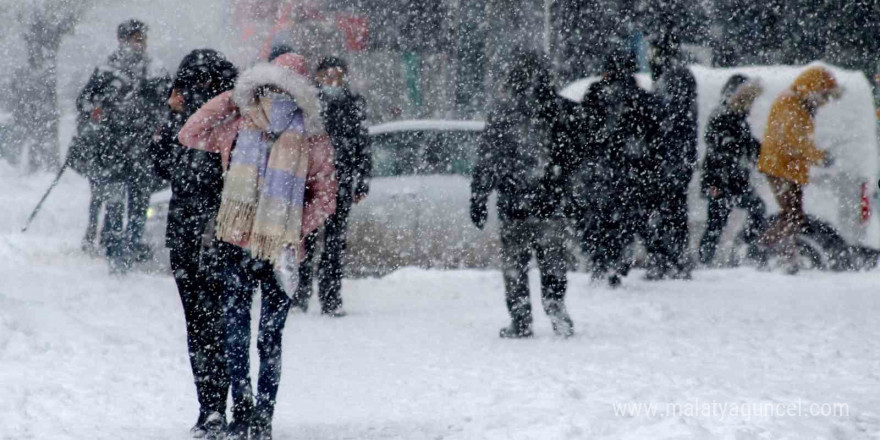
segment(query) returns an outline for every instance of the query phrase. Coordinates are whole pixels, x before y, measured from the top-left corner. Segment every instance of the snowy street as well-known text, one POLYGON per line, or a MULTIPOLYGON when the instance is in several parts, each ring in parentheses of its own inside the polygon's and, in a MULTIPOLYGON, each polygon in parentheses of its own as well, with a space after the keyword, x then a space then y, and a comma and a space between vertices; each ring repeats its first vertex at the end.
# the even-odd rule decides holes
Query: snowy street
MULTIPOLYGON (((749 269, 697 271, 693 282, 646 283, 639 274, 628 278, 619 292, 591 283, 586 274, 570 274, 569 306, 578 334, 568 341, 555 338, 543 313, 536 311, 536 339, 523 341, 499 340, 497 330, 506 323, 501 275, 494 271, 430 271, 409 268, 380 279, 345 280, 346 319, 330 320, 315 314, 290 316, 285 333, 283 375, 274 430, 278 439, 711 439, 855 439, 880 437, 880 272, 834 274, 807 271, 795 277, 749 269), (615 415, 615 405, 686 405, 696 402, 748 406, 769 406, 843 404, 848 413, 834 416, 762 414, 736 417, 717 414, 615 415)), ((51 178, 47 173, 28 178, 0 163, 1 214, 0 223, 0 439, 185 439, 198 410, 186 353, 184 318, 171 275, 135 273, 122 278, 110 277, 105 261, 84 256, 78 246, 86 222, 87 183, 74 173, 65 175, 27 235, 18 231, 51 178)), ((532 272, 533 301, 539 285, 532 272)))

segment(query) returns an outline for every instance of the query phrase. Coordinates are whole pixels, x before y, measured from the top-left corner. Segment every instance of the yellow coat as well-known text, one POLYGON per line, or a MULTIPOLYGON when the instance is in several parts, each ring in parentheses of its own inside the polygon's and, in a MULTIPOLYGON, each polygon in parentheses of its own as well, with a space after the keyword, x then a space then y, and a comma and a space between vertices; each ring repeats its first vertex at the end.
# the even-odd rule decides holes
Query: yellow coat
POLYGON ((767 126, 762 142, 757 169, 767 175, 783 178, 804 185, 809 183, 809 167, 825 160, 825 153, 817 148, 813 141, 815 128, 814 119, 807 101, 808 95, 812 92, 838 89, 836 81, 829 71, 822 67, 812 67, 802 72, 789 89, 778 96, 772 106, 768 117, 767 126))

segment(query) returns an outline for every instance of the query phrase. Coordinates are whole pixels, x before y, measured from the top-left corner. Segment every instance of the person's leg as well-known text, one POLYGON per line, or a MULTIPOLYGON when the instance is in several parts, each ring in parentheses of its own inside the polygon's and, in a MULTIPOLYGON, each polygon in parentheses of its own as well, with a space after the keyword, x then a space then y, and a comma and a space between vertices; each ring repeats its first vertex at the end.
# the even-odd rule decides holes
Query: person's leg
POLYGON ((145 260, 151 258, 149 250, 142 242, 142 238, 145 226, 148 207, 151 194, 149 189, 143 185, 133 184, 129 184, 128 193, 128 216, 127 235, 130 249, 133 253, 133 257, 137 260, 145 260))
POLYGON ((567 271, 566 252, 564 234, 564 224, 562 220, 547 220, 538 222, 535 239, 533 243, 541 279, 542 304, 545 311, 550 318, 556 334, 566 337, 572 336, 574 331, 572 322, 567 312, 564 301, 567 288, 567 271))
POLYGON ((760 242, 761 235, 767 230, 766 208, 764 202, 752 188, 739 197, 737 202, 737 206, 746 210, 748 215, 743 237, 749 247, 748 256, 763 266, 767 260, 767 255, 766 251, 760 242))
POLYGON ((531 335, 532 316, 528 282, 528 264, 531 258, 531 245, 534 235, 534 231, 526 221, 516 220, 503 220, 501 224, 501 242, 502 270, 506 295, 506 303, 512 322, 511 326, 502 330, 502 337, 508 337, 527 336, 531 335), (504 334, 509 329, 511 334, 504 334))
POLYGON ((90 195, 88 214, 88 223, 86 232, 83 241, 83 248, 87 247, 92 248, 95 244, 94 242, 97 236, 97 232, 100 210, 103 202, 101 194, 99 193, 100 189, 97 183, 90 179, 89 181, 90 195))
POLYGON ((104 239, 108 261, 113 272, 124 272, 129 268, 125 258, 125 233, 124 229, 125 201, 124 197, 125 185, 121 183, 109 183, 104 185, 105 201, 105 208, 104 223, 102 233, 104 239))
POLYGON ((317 246, 319 234, 317 229, 303 238, 305 255, 299 267, 299 281, 296 292, 293 299, 293 306, 300 308, 303 312, 307 311, 313 288, 314 268, 314 259, 317 252, 317 246))
POLYGON ((713 261, 716 253, 717 247, 730 214, 732 210, 732 203, 730 199, 723 197, 710 197, 708 200, 708 217, 706 229, 701 239, 699 251, 700 262, 705 265, 710 265, 713 261))
POLYGON ((796 250, 794 240, 794 235, 803 221, 802 192, 799 185, 786 179, 768 175, 768 180, 780 209, 778 217, 768 229, 761 240, 765 245, 776 247, 778 253, 782 255, 789 264, 794 264, 796 260, 796 250))
POLYGON ((257 343, 260 356, 260 369, 257 389, 254 424, 255 429, 264 433, 271 433, 271 426, 281 374, 282 362, 282 335, 291 302, 277 281, 271 264, 263 261, 261 266, 255 270, 258 274, 261 290, 261 313, 259 333, 257 343))
POLYGON ((224 297, 225 341, 227 368, 233 400, 232 416, 234 420, 230 426, 230 433, 240 433, 249 429, 253 406, 253 395, 249 370, 250 364, 249 355, 251 328, 251 306, 256 282, 253 272, 253 262, 244 250, 236 246, 220 242, 220 254, 224 261, 224 297))
POLYGON ((672 276, 678 278, 689 278, 692 264, 688 255, 689 239, 688 210, 688 187, 689 179, 677 179, 668 197, 668 210, 667 214, 668 226, 667 256, 672 276))
POLYGON ((344 255, 346 247, 346 235, 348 223, 348 217, 352 202, 350 192, 350 188, 340 187, 337 200, 337 209, 325 224, 325 246, 321 258, 319 270, 319 281, 318 292, 323 314, 332 314, 341 311, 342 305, 341 291, 343 274, 344 255))
POLYGON ((221 295, 217 287, 200 268, 201 237, 195 237, 191 240, 179 239, 177 246, 170 249, 170 260, 172 271, 182 302, 187 328, 187 339, 191 366, 201 411, 205 415, 215 412, 225 415, 226 397, 228 390, 228 380, 225 368, 225 353, 222 336, 222 312, 221 295))

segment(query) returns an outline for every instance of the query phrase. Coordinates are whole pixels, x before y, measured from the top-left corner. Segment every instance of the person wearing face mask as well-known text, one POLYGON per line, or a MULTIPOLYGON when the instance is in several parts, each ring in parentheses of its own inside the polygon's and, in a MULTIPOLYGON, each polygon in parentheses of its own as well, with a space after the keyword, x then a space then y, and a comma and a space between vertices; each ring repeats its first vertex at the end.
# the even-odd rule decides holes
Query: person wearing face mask
POLYGON ((222 291, 216 247, 204 244, 206 231, 219 209, 223 180, 220 154, 187 148, 177 142, 177 135, 188 118, 213 97, 233 88, 238 70, 218 52, 210 49, 197 49, 185 56, 177 71, 168 102, 169 110, 166 121, 152 144, 156 173, 171 183, 172 195, 169 202, 165 244, 170 250, 171 268, 183 306, 186 323, 188 350, 200 409, 198 418, 191 431, 194 437, 219 438, 225 428, 225 410, 229 384, 225 362, 222 291))
POLYGON ((592 215, 595 221, 584 230, 583 247, 592 260, 593 278, 607 278, 610 287, 617 287, 628 272, 630 263, 625 260, 625 250, 639 233, 650 247, 644 225, 644 158, 650 137, 657 132, 653 97, 638 86, 635 76, 637 68, 634 52, 622 47, 611 51, 606 57, 602 79, 590 86, 582 104, 585 117, 586 146, 584 158, 579 159, 587 166, 591 187, 583 211, 585 215, 592 215))
POLYGON ((571 337, 575 332, 564 302, 567 285, 567 269, 562 202, 568 191, 564 169, 567 156, 558 138, 560 107, 552 85, 548 61, 535 52, 523 52, 516 55, 502 86, 502 94, 489 113, 486 129, 481 136, 471 186, 471 220, 481 230, 488 220, 488 199, 493 190, 498 192, 497 205, 500 222, 501 262, 510 324, 499 331, 502 338, 525 338, 533 336, 533 322, 528 279, 528 267, 533 254, 537 259, 540 276, 543 308, 550 318, 554 332, 560 337, 571 337))
POLYGON ((100 202, 106 203, 105 225, 102 239, 112 272, 125 272, 132 262, 149 259, 152 252, 141 241, 150 195, 156 183, 149 151, 149 144, 163 117, 170 79, 166 72, 147 54, 147 25, 137 20, 129 20, 119 25, 117 32, 119 47, 109 58, 105 65, 97 67, 76 102, 79 112, 91 127, 93 135, 88 141, 93 150, 90 155, 95 166, 92 202, 90 206, 89 225, 84 242, 84 248, 94 241, 100 202), (128 219, 127 230, 123 225, 126 194, 128 205, 128 219))
POLYGON ((809 171, 812 165, 830 165, 831 157, 829 153, 818 148, 814 143, 816 112, 820 107, 841 96, 842 90, 831 72, 824 67, 816 66, 807 69, 800 74, 788 90, 781 93, 775 100, 768 115, 767 126, 761 145, 757 169, 766 176, 780 209, 780 215, 770 226, 761 239, 763 243, 775 249, 784 259, 786 272, 792 274, 799 272, 795 240, 795 236, 804 224, 803 189, 809 182, 809 171))
MULTIPOLYGON (((340 317, 346 315, 342 305, 341 291, 343 274, 343 263, 349 214, 353 204, 357 204, 368 195, 372 166, 369 137, 365 123, 366 115, 365 102, 362 96, 351 90, 346 80, 348 69, 346 61, 336 57, 328 57, 321 60, 315 72, 315 80, 319 88, 319 96, 322 106, 322 115, 333 145, 338 182, 337 209, 324 225, 324 244, 318 267, 318 296, 323 316, 340 317)), ((313 287, 313 262, 316 257, 318 235, 317 231, 305 238, 306 256, 300 268, 300 279, 298 291, 294 299, 295 307, 306 312, 313 287)))
POLYGON ((734 207, 745 209, 749 215, 744 237, 749 247, 748 256, 762 265, 767 257, 757 240, 766 228, 765 205, 750 183, 750 168, 757 159, 761 144, 753 137, 747 118, 754 102, 762 91, 761 84, 740 74, 734 74, 723 87, 721 104, 713 111, 706 129, 705 138, 707 150, 702 169, 701 189, 708 202, 708 214, 707 227, 701 239, 699 253, 701 263, 705 265, 712 264, 723 229, 734 207))
POLYGON ((188 119, 177 138, 187 147, 219 154, 225 171, 222 194, 214 229, 217 257, 222 263, 226 363, 233 403, 232 418, 226 432, 228 440, 268 440, 272 438, 272 423, 282 368, 282 334, 291 304, 292 279, 296 280, 296 267, 303 254, 303 239, 325 222, 335 211, 337 190, 332 147, 324 126, 317 91, 309 77, 306 58, 288 52, 268 63, 259 63, 240 75, 233 90, 213 98, 188 119), (251 312, 256 288, 261 290, 259 333, 257 340, 260 364, 255 393, 250 375, 251 312))

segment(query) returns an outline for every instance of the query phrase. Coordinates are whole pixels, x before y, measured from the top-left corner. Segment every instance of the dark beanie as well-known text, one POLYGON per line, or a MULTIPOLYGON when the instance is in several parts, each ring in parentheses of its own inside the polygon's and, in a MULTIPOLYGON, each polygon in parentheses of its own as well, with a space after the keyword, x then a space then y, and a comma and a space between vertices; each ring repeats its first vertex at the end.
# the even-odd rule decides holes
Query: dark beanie
POLYGON ((294 48, 290 46, 285 44, 273 46, 271 50, 268 59, 268 63, 273 61, 280 56, 289 53, 294 53, 296 52, 294 48))
POLYGON ((134 35, 139 33, 144 35, 148 30, 148 26, 144 23, 140 21, 135 19, 131 19, 120 24, 117 29, 117 38, 121 40, 125 40, 130 39, 134 35))
POLYGON ((232 89, 238 74, 237 68, 220 53, 212 49, 197 49, 187 54, 181 62, 176 74, 173 88, 183 91, 209 84, 218 93, 232 89))

